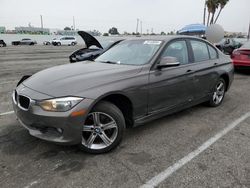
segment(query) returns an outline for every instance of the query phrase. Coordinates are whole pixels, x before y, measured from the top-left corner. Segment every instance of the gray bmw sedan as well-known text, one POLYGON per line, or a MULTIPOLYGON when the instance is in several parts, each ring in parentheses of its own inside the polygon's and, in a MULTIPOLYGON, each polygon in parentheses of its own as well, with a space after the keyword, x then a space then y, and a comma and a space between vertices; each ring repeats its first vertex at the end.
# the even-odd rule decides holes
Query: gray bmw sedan
POLYGON ((114 148, 120 143, 125 128, 133 127, 166 115, 201 103, 205 103, 213 107, 219 106, 223 101, 225 94, 229 89, 233 79, 233 65, 230 58, 223 54, 207 41, 198 38, 185 36, 168 36, 163 38, 162 37, 131 39, 123 41, 106 52, 93 61, 87 61, 53 67, 39 72, 29 77, 24 77, 13 92, 13 107, 20 124, 28 130, 31 135, 41 139, 62 144, 78 144, 85 151, 92 153, 101 153, 109 151, 114 148))

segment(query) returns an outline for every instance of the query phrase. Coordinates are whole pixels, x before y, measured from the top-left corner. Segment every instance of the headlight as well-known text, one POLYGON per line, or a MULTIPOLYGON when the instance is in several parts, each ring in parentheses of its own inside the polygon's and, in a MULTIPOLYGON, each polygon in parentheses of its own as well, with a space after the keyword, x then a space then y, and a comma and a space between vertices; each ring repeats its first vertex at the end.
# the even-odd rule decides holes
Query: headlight
POLYGON ((63 112, 67 111, 71 109, 82 100, 83 100, 83 98, 77 97, 65 97, 63 98, 57 98, 53 99, 45 100, 38 102, 38 105, 44 110, 48 111, 63 112))

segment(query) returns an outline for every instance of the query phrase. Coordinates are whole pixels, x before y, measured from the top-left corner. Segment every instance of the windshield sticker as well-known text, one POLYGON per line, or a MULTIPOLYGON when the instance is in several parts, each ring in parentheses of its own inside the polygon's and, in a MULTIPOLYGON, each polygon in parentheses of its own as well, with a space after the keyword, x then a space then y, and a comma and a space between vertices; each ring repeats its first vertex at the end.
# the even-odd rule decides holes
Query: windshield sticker
POLYGON ((156 45, 160 45, 162 41, 155 41, 151 40, 153 41, 146 41, 142 44, 156 45))

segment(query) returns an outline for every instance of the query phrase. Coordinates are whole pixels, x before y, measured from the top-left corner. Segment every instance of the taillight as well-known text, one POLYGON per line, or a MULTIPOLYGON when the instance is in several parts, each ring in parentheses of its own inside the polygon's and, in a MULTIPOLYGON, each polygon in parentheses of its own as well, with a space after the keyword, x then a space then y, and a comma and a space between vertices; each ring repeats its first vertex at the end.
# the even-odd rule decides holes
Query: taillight
POLYGON ((241 55, 241 54, 238 50, 234 50, 232 54, 231 53, 231 58, 234 58, 241 55))

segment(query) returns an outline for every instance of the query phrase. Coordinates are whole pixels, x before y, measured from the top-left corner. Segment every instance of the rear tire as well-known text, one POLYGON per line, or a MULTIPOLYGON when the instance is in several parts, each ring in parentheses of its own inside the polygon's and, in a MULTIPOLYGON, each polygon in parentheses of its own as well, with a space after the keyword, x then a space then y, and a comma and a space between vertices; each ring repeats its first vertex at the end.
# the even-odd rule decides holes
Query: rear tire
POLYGON ((57 42, 57 46, 61 46, 61 43, 59 42, 57 42))
POLYGON ((98 103, 88 115, 83 126, 82 137, 82 142, 80 148, 84 151, 90 153, 98 154, 107 152, 115 148, 121 142, 125 127, 125 120, 123 115, 119 108, 113 104, 105 101, 100 101, 102 102, 98 103))
POLYGON ((214 87, 212 97, 211 95, 210 99, 207 104, 212 107, 216 107, 220 105, 222 104, 220 103, 222 103, 225 96, 226 88, 226 83, 224 79, 222 78, 220 78, 216 83, 214 87))

